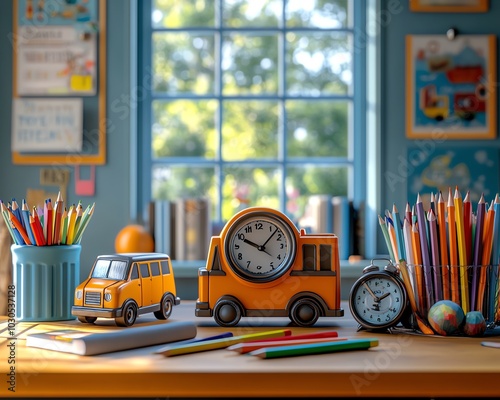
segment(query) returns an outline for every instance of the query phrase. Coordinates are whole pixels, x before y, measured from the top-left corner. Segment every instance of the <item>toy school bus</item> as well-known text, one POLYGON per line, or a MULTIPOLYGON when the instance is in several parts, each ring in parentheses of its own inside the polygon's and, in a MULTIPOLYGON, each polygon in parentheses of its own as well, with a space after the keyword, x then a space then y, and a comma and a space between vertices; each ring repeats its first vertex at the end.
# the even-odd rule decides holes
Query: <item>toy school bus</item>
POLYGON ((213 317, 220 326, 235 326, 242 317, 289 317, 297 326, 311 326, 321 317, 341 317, 345 313, 340 307, 340 269, 338 251, 338 237, 333 234, 306 234, 304 230, 298 231, 290 219, 279 211, 263 207, 251 207, 241 211, 231 218, 224 227, 219 236, 212 236, 206 267, 198 269, 198 298, 196 304, 195 315, 199 317, 213 317))
POLYGON ((180 299, 176 294, 174 275, 169 255, 161 253, 120 253, 98 256, 88 277, 75 289, 74 304, 72 308, 72 314, 82 323, 94 323, 98 317, 115 319, 116 325, 126 327, 134 324, 138 315, 153 312, 157 319, 168 319, 171 314, 174 305, 180 304, 180 299))

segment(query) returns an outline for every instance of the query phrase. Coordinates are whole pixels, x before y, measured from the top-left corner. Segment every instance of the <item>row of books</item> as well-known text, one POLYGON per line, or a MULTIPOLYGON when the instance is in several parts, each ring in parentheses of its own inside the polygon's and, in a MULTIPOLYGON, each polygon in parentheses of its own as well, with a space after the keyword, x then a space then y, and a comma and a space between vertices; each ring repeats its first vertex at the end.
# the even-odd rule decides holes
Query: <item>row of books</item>
POLYGON ((354 202, 345 196, 334 196, 326 195, 312 195, 309 199, 303 216, 298 223, 299 227, 303 228, 312 233, 333 233, 337 235, 339 243, 339 256, 341 260, 346 260, 353 256, 362 256, 364 253, 364 226, 363 222, 364 208, 362 203, 357 207, 354 206, 354 202))
POLYGON ((211 207, 209 200, 204 198, 187 198, 174 201, 164 200, 151 202, 149 206, 148 214, 149 229, 154 238, 155 246, 155 251, 169 254, 172 259, 181 261, 190 260, 201 260, 206 259, 208 252, 209 245, 212 234, 211 207))

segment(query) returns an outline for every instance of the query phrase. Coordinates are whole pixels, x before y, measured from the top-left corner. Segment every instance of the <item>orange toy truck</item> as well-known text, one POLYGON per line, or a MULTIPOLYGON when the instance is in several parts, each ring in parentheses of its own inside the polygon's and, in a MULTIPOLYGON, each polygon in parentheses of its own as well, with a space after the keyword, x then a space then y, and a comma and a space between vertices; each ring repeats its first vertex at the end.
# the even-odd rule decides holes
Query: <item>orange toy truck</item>
POLYGON ((199 296, 196 303, 195 315, 199 317, 213 317, 220 326, 235 326, 242 317, 289 317, 297 326, 313 326, 320 317, 341 317, 345 313, 340 307, 340 268, 338 250, 338 237, 333 234, 308 234, 303 230, 299 231, 287 216, 274 209, 262 207, 250 207, 239 212, 227 222, 219 236, 212 236, 206 266, 198 271, 199 296))

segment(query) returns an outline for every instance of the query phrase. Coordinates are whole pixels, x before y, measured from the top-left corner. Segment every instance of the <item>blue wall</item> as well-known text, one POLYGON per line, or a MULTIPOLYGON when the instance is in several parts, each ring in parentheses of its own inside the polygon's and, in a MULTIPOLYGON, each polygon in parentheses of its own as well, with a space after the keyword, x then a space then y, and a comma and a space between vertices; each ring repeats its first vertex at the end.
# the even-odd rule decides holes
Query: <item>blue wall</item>
MULTIPOLYGON (((134 69, 131 65, 131 44, 130 13, 135 0, 108 0, 108 46, 107 115, 114 129, 107 136, 107 165, 97 167, 95 196, 82 198, 84 205, 96 201, 96 211, 82 242, 82 276, 86 275, 95 256, 114 251, 114 237, 122 227, 131 222, 130 218, 134 202, 130 199, 131 187, 131 139, 135 134, 133 114, 125 116, 112 110, 110 105, 133 92, 131 80, 134 69)), ((444 34, 448 28, 455 27, 463 34, 500 34, 500 1, 490 1, 490 12, 481 14, 437 13, 410 13, 407 0, 382 1, 383 12, 378 24, 381 29, 382 57, 381 107, 382 111, 382 181, 381 208, 389 208, 394 203, 403 207, 407 200, 406 189, 407 181, 404 177, 394 185, 388 185, 384 177, 388 172, 398 174, 400 170, 401 157, 406 158, 407 145, 413 143, 405 138, 405 34, 444 34)), ((9 200, 12 196, 22 200, 26 193, 26 188, 39 188, 39 168, 34 166, 11 166, 10 140, 12 81, 12 48, 8 38, 12 30, 12 2, 4 2, 3 11, 0 15, 0 51, 2 61, 0 68, 0 135, 2 142, 0 149, 0 199, 9 200)), ((491 141, 453 142, 462 146, 474 145, 499 147, 499 139, 491 141)), ((74 193, 73 173, 68 190, 68 203, 75 203, 79 200, 74 193)), ((384 253, 383 240, 379 240, 378 251, 384 253)))
MULTIPOLYGON (((409 10, 408 1, 398 1, 390 0, 384 1, 382 47, 382 141, 382 169, 381 173, 383 185, 382 201, 380 213, 386 208, 391 209, 394 202, 403 211, 407 200, 414 203, 416 199, 407 199, 407 186, 408 180, 405 175, 406 169, 402 160, 406 160, 407 147, 415 144, 415 141, 406 139, 405 122, 405 36, 409 34, 437 34, 444 35, 449 28, 453 27, 457 29, 459 34, 493 34, 497 36, 497 42, 500 34, 500 1, 490 1, 490 10, 486 13, 416 13, 409 10), (394 173, 398 178, 388 183, 387 176, 394 177, 394 173)), ((500 140, 493 140, 471 141, 447 140, 442 143, 426 143, 430 150, 434 144, 438 147, 445 147, 450 145, 467 147, 472 145, 499 148, 500 140)), ((379 251, 384 252, 383 240, 379 238, 379 251)))
MULTIPOLYGON (((108 38, 107 43, 107 116, 113 129, 107 133, 107 164, 96 167, 96 191, 93 197, 76 197, 74 189, 74 169, 70 165, 71 175, 66 204, 76 203, 81 199, 84 205, 96 203, 95 213, 82 239, 81 273, 82 277, 86 276, 96 255, 114 252, 114 239, 119 230, 130 221, 130 139, 133 131, 129 116, 125 119, 123 113, 113 113, 110 108, 110 103, 130 93, 130 56, 131 52, 130 39, 130 2, 122 0, 108 0, 107 23, 108 38)), ((0 66, 0 136, 1 140, 0 151, 0 200, 9 201, 13 196, 18 200, 25 198, 27 188, 41 189, 39 182, 39 166, 15 166, 11 164, 10 142, 12 85, 12 47, 8 38, 12 31, 12 1, 2 2, 2 13, 0 13, 0 52, 2 60, 0 66)))

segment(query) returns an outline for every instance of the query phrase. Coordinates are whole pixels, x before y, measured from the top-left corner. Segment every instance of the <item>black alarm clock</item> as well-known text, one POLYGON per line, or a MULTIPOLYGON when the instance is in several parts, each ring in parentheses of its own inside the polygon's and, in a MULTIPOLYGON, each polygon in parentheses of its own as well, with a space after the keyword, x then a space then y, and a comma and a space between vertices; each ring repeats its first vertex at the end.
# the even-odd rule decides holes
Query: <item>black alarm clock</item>
POLYGON ((349 306, 353 317, 359 324, 359 329, 376 330, 385 330, 395 326, 409 315, 410 308, 408 302, 408 297, 405 286, 400 276, 398 268, 388 259, 381 258, 377 259, 372 259, 370 265, 364 268, 362 275, 354 284, 349 295, 349 306), (374 260, 385 260, 389 262, 382 270, 378 266, 374 264, 374 260))

